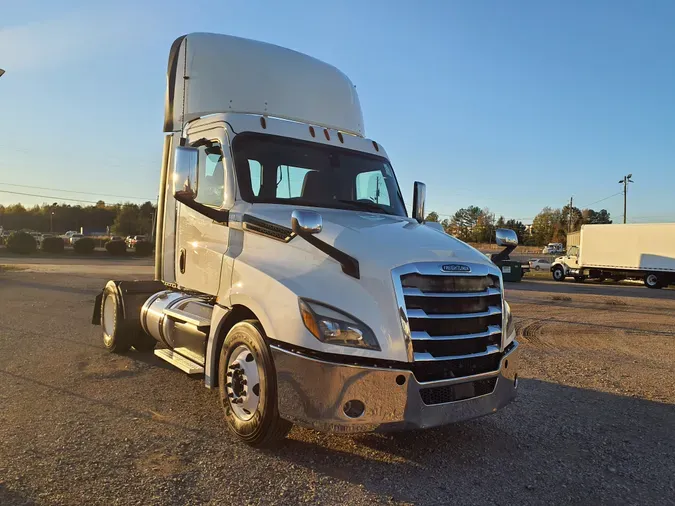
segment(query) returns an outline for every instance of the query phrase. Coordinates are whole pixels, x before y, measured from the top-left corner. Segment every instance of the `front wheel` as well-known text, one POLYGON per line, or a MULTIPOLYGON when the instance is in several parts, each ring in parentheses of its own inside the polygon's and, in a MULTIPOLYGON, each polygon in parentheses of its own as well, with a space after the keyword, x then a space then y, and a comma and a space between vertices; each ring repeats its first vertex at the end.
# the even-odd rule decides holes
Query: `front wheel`
POLYGON ((280 418, 277 399, 276 373, 270 349, 265 341, 263 328, 257 320, 247 320, 238 323, 228 332, 221 350, 219 366, 219 387, 221 404, 228 427, 240 440, 252 446, 264 447, 272 445, 285 437, 292 425, 287 421, 280 418))
POLYGON ((554 280, 557 281, 564 281, 565 277, 564 269, 560 266, 555 266, 552 271, 552 275, 554 280))
POLYGON ((659 289, 663 287, 662 279, 655 273, 647 273, 644 278, 644 283, 648 288, 655 289, 659 289))
POLYGON ((540 271, 541 267, 538 265, 537 264, 534 268, 535 271, 540 271))

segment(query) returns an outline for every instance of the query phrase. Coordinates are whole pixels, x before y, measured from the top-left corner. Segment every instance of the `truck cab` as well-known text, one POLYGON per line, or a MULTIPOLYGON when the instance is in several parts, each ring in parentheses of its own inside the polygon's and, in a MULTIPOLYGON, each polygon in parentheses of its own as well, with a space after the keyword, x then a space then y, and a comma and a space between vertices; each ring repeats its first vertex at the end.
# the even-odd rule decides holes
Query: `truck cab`
MULTIPOLYGON (((411 217, 384 146, 366 137, 358 96, 352 82, 336 68, 302 54, 269 44, 216 34, 190 34, 177 39, 171 49, 168 66, 164 148, 156 236, 155 281, 110 281, 96 301, 93 322, 102 324, 104 344, 109 351, 149 350, 189 374, 203 374, 206 387, 217 388, 228 426, 241 441, 262 446, 283 437, 293 423, 335 433, 432 427, 489 414, 506 405, 517 393, 517 344, 511 311, 504 298, 501 270, 478 251, 424 222, 425 185, 415 182, 411 217)), ((502 239, 513 245, 516 233, 502 230, 502 239)))

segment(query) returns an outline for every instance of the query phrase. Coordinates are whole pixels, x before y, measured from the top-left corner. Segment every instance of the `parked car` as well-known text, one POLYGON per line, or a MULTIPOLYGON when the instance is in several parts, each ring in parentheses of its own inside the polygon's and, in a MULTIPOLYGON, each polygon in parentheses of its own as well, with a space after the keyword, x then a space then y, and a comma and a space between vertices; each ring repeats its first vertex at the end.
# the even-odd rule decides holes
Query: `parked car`
POLYGON ((552 263, 547 259, 535 258, 528 261, 531 270, 538 271, 542 270, 546 271, 550 270, 552 263))
POLYGON ((126 240, 120 236, 119 236, 114 235, 109 237, 109 241, 119 241, 126 240))
POLYGON ((127 237, 126 243, 129 248, 133 248, 136 244, 137 242, 142 241, 147 241, 147 237, 143 235, 135 235, 137 236, 133 236, 127 237))

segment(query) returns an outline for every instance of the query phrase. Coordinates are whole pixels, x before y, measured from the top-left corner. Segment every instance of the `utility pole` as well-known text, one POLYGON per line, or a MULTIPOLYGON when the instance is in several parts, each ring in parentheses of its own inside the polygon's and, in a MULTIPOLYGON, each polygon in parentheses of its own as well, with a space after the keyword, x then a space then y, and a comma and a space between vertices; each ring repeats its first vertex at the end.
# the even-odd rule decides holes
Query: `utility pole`
POLYGON ((624 204, 623 219, 623 223, 626 224, 627 202, 627 191, 628 183, 632 183, 633 182, 631 178, 633 174, 627 174, 629 175, 623 177, 622 180, 619 180, 619 184, 623 184, 624 186, 623 195, 624 193, 624 204))
POLYGON ((570 202, 568 210, 568 233, 571 232, 572 224, 572 215, 573 201, 573 197, 570 197, 570 202))

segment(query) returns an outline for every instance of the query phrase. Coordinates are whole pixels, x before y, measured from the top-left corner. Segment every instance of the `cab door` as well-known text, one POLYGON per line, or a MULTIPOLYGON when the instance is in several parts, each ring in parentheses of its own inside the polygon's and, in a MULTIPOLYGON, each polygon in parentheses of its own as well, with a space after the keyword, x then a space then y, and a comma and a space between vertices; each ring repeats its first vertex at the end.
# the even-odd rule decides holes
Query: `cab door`
POLYGON ((566 262, 565 262, 570 269, 575 269, 575 270, 579 268, 578 255, 579 257, 579 249, 576 245, 569 248, 567 255, 566 262))
MULTIPOLYGON (((226 224, 216 222, 181 203, 177 202, 176 251, 175 261, 176 282, 179 287, 211 295, 217 295, 220 284, 223 259, 228 247, 229 230, 226 224)), ((196 129, 188 135, 188 145, 198 149, 197 195, 195 201, 215 209, 224 209, 226 205, 226 171, 227 159, 223 156, 223 152, 229 152, 229 148, 223 146, 226 138, 224 129, 220 127, 208 129, 196 129)))

